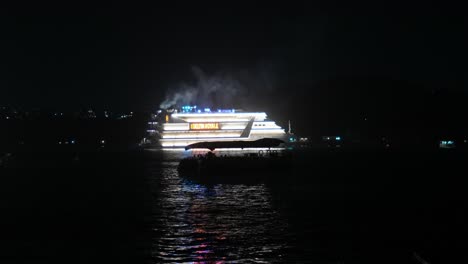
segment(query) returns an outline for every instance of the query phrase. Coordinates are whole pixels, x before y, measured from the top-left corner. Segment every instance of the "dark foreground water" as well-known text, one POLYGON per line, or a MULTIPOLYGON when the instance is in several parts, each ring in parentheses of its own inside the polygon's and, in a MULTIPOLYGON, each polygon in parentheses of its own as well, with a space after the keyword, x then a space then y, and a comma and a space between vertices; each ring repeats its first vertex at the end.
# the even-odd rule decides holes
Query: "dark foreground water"
POLYGON ((294 153, 294 167, 288 174, 277 174, 273 181, 245 184, 241 182, 233 184, 202 184, 180 176, 176 169, 183 152, 146 151, 145 152, 41 153, 18 153, 12 158, 7 168, 1 168, 1 208, 1 236, 0 263, 275 263, 425 263, 467 263, 468 235, 466 184, 466 153, 448 152, 385 152, 377 151, 345 152, 321 152, 307 151, 294 153))

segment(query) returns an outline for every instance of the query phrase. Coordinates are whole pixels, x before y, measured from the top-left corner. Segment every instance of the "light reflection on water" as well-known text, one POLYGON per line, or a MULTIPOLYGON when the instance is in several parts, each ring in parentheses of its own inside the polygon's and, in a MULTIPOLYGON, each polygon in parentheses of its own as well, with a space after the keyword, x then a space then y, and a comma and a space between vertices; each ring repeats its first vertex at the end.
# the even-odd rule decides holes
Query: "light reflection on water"
POLYGON ((161 163, 155 163, 150 176, 156 198, 154 206, 154 221, 153 260, 158 263, 162 262, 175 263, 223 263, 227 262, 244 263, 264 263, 281 262, 287 246, 288 227, 277 211, 271 206, 271 195, 265 185, 224 185, 220 184, 211 186, 201 185, 178 176, 177 167, 178 162, 172 154, 168 157, 164 157, 161 163))

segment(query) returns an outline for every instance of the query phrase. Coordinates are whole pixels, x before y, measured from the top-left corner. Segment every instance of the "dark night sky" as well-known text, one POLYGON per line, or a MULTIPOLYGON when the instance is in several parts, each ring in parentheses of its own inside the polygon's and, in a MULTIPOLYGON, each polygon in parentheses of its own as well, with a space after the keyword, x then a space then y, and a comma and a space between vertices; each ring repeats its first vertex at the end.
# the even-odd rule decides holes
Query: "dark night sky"
MULTIPOLYGON (((198 67, 208 76, 228 75, 235 79, 250 76, 243 86, 243 95, 232 99, 233 104, 249 105, 266 111, 281 121, 291 118, 301 122, 309 118, 325 126, 327 120, 377 115, 398 117, 407 111, 415 115, 435 96, 450 94, 457 98, 465 98, 467 93, 464 83, 464 20, 460 7, 447 3, 389 1, 377 4, 351 2, 345 4, 327 1, 310 1, 276 4, 269 3, 227 4, 221 1, 216 4, 194 2, 190 5, 180 2, 172 5, 134 6, 114 4, 110 6, 36 6, 3 8, 0 12, 1 36, 0 49, 0 104, 24 107, 52 107, 70 109, 85 107, 140 110, 156 109, 165 98, 166 91, 193 80, 192 67, 198 67), (254 100, 258 105, 252 106, 254 100)), ((437 111, 432 104, 430 111, 437 111)))

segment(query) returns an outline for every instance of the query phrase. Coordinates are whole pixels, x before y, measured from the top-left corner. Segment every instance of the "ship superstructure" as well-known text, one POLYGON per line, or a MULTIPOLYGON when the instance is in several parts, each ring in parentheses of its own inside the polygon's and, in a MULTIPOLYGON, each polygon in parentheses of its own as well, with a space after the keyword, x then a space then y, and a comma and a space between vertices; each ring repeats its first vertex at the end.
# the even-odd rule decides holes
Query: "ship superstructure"
POLYGON ((285 131, 273 121, 268 119, 265 112, 249 112, 233 109, 217 109, 213 111, 209 108, 200 109, 195 106, 184 106, 180 109, 170 109, 159 111, 154 121, 150 123, 153 128, 149 130, 156 141, 157 145, 167 148, 178 147, 184 147, 190 144, 206 141, 234 141, 238 140, 247 141, 257 140, 263 138, 275 138, 284 140, 287 137, 285 131))

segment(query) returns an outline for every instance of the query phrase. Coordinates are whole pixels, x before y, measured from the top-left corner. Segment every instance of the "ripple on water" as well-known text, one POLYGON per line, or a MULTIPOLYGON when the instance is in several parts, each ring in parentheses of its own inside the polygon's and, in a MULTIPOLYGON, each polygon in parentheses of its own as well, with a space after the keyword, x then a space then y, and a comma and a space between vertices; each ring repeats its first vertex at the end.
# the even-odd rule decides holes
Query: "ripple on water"
POLYGON ((223 262, 250 263, 264 263, 281 262, 282 258, 287 247, 285 238, 288 234, 286 224, 271 205, 271 195, 265 185, 221 185, 205 186, 182 178, 178 175, 176 162, 167 162, 151 171, 150 182, 155 184, 154 189, 156 200, 154 207, 154 226, 153 257, 156 262, 172 262, 177 263, 186 262, 199 263, 217 261, 223 262))

